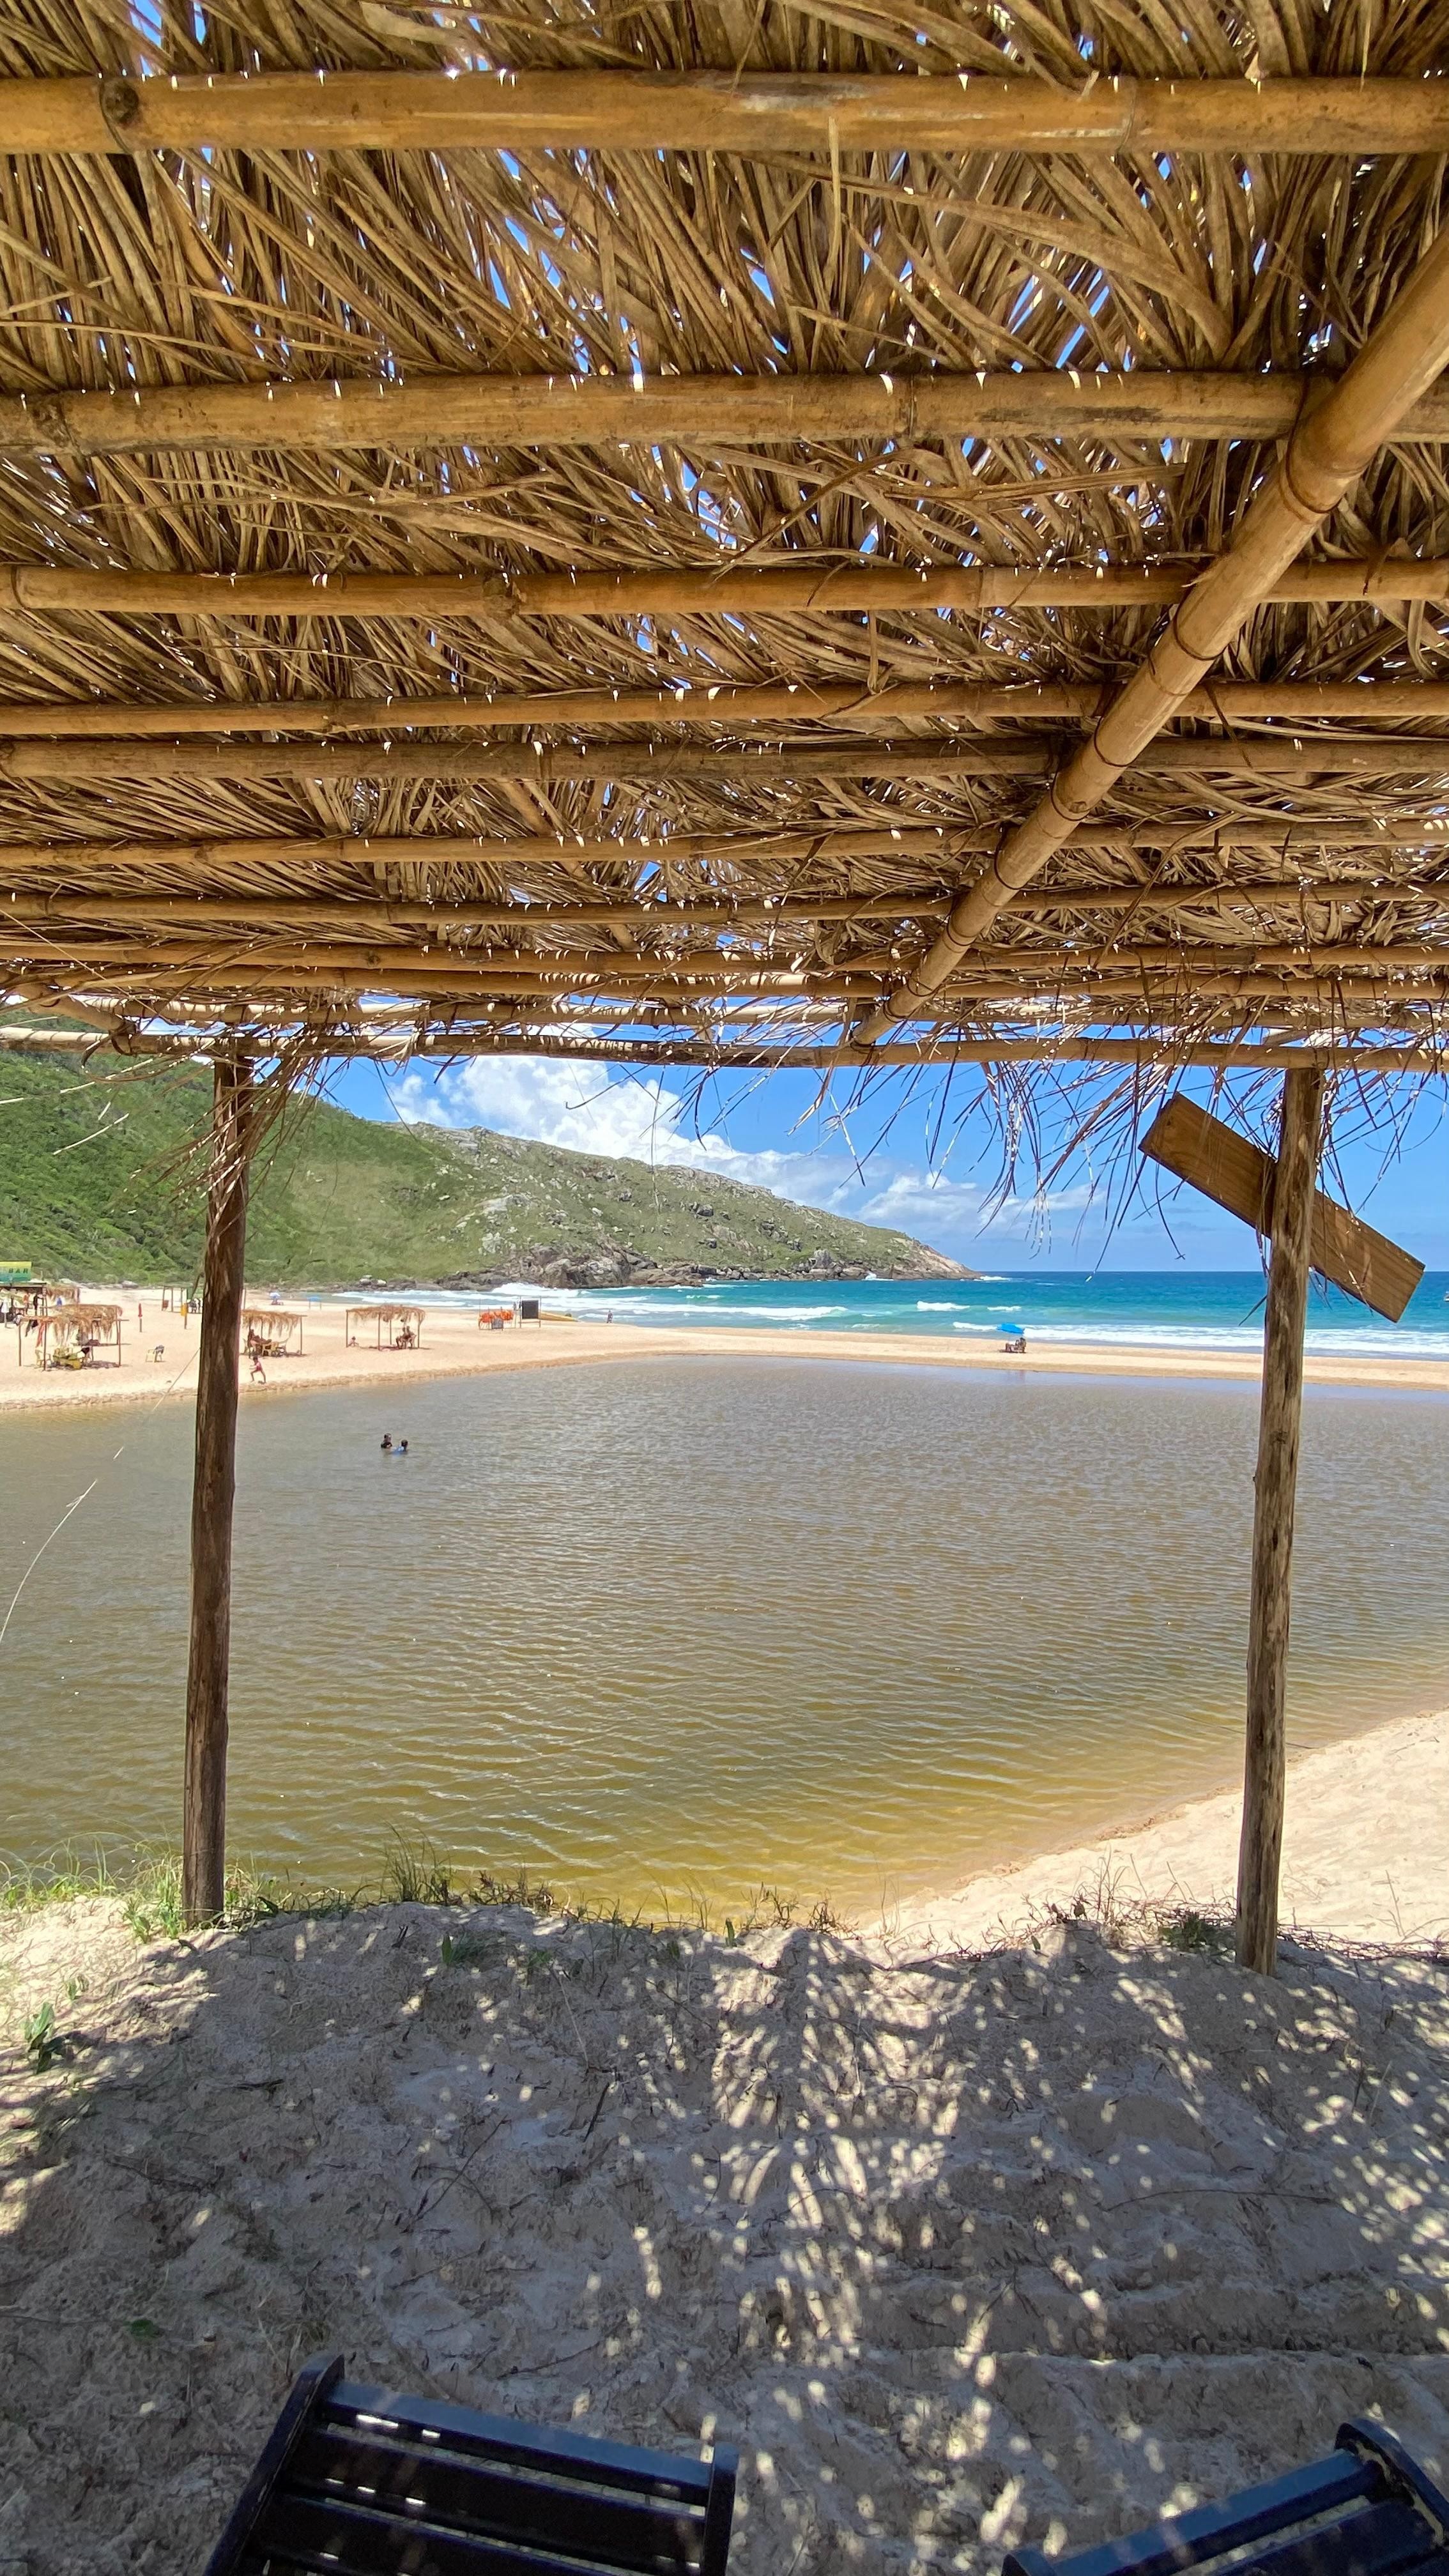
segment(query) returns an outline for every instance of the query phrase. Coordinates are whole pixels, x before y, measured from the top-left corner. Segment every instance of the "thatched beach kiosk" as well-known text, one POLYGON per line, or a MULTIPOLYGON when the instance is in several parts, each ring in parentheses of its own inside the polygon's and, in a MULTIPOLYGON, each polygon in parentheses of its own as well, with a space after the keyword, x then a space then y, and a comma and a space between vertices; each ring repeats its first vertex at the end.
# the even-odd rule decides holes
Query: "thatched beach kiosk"
POLYGON ((1449 238, 1443 231, 1446 13, 1228 9, 871 11, 810 18, 776 7, 430 20, 235 9, 222 19, 92 20, 31 0, 7 52, 0 598, 5 603, 0 960, 12 1007, 66 1010, 133 1053, 204 1052, 216 1065, 194 1517, 185 1889, 197 1918, 220 1906, 233 1437, 248 1165, 271 1102, 325 1056, 508 1053, 747 1069, 1109 1063, 1158 1091, 1181 1067, 1282 1073, 1258 1528, 1242 1956, 1272 1965, 1287 1595, 1309 1228, 1329 1077, 1436 1071, 1449 973, 1444 654, 1449 238))
POLYGON ((113 1304, 70 1301, 39 1317, 36 1329, 36 1359, 41 1368, 74 1367, 109 1362, 119 1365, 122 1354, 122 1308, 113 1304))
POLYGON ((265 1306, 243 1309, 240 1319, 243 1352, 248 1356, 261 1359, 303 1355, 305 1344, 305 1319, 302 1311, 265 1306))
POLYGON ((375 1349, 415 1349, 421 1346, 424 1310, 417 1305, 388 1302, 346 1310, 345 1337, 348 1345, 358 1341, 358 1328, 372 1327, 375 1349))

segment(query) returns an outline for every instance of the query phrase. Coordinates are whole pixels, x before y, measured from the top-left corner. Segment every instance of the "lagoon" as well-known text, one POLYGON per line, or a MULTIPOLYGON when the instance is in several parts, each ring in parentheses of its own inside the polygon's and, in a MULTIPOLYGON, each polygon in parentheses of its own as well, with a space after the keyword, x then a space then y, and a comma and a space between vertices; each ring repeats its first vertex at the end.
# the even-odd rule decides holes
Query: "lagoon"
MULTIPOLYGON (((570 1895, 723 1915, 763 1884, 864 1920, 1003 1859, 1081 1839, 1234 1780, 1239 1767, 1256 1390, 1187 1380, 1052 1378, 815 1361, 671 1358, 409 1385, 402 1413, 371 1388, 300 1393, 244 1409, 240 1441, 230 1827, 233 1851, 263 1868, 346 1885, 378 1875, 391 1836, 427 1841, 457 1864, 544 1875, 570 1895), (411 1439, 406 1461, 379 1457, 382 1428, 411 1439)), ((185 1643, 191 1410, 172 1405, 0 1418, 0 1613, 67 1505, 95 1483, 25 1580, 0 1652, 0 1848, 22 1862, 101 1843, 114 1855, 177 1836, 185 1643)), ((1435 1395, 1311 1388, 1306 1401, 1290 1708, 1292 1750, 1446 1698, 1449 1401, 1435 1395)))

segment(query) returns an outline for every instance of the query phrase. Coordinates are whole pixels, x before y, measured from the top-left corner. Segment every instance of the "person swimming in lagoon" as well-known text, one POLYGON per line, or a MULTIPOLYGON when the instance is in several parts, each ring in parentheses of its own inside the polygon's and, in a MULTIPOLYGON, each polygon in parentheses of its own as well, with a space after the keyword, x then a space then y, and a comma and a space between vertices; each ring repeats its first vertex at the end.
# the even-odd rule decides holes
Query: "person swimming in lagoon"
POLYGON ((385 1431, 380 1442, 380 1449, 383 1454, 391 1453, 394 1446, 390 1433, 385 1431))

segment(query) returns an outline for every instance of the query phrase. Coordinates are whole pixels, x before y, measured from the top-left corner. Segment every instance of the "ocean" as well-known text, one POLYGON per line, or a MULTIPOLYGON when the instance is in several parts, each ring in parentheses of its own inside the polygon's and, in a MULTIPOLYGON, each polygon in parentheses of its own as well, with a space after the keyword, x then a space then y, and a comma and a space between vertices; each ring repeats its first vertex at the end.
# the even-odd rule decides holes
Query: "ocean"
MULTIPOLYGON (((1261 1347, 1264 1274, 1173 1271, 996 1272, 974 1281, 718 1282, 696 1288, 544 1292, 549 1305, 613 1317, 617 1324, 723 1326, 797 1331, 864 1332, 960 1337, 990 1348, 1004 1334, 1024 1329, 1029 1341, 1057 1347, 1090 1344, 1175 1353, 1256 1353, 1261 1347)), ((1429 1272, 1398 1325, 1376 1316, 1337 1290, 1313 1288, 1307 1335, 1309 1350, 1352 1356, 1449 1359, 1449 1273, 1429 1272)), ((436 1296, 438 1305, 477 1305, 477 1291, 470 1296, 436 1296)))

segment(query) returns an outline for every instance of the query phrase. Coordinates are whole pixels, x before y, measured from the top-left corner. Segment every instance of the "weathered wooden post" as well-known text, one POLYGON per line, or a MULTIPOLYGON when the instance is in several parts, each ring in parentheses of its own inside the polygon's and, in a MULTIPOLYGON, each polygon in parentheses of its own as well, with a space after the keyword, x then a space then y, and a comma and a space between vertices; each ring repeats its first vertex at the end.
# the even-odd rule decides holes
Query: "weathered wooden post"
POLYGON ((190 1623, 186 1711, 183 1841, 183 1910, 189 1926, 216 1921, 223 1911, 232 1539, 240 1330, 254 1102, 252 1066, 243 1058, 219 1057, 215 1062, 212 1152, 204 1254, 191 1537, 190 1623))
POLYGON ((1237 1954, 1240 1965, 1270 1976, 1276 1965, 1280 1863, 1284 1820, 1286 1670, 1289 1639, 1291 1566, 1301 1425, 1305 1332, 1316 1177, 1322 1133, 1325 1075, 1315 1067, 1286 1073, 1271 1220, 1271 1242, 1256 1475, 1249 1628, 1245 1782, 1237 1890, 1237 1954))
POLYGON ((1423 1276, 1423 1264, 1319 1192, 1314 1184, 1323 1127, 1324 1072, 1311 1062, 1286 1073, 1277 1160, 1179 1093, 1166 1103, 1142 1144, 1142 1152, 1271 1240, 1255 1504, 1250 1615, 1245 1785, 1237 1897, 1238 1957, 1242 1965, 1270 1975, 1275 1965, 1285 1774, 1285 1704, 1293 1531, 1301 1415, 1307 1294, 1310 1269, 1397 1322, 1423 1276))

